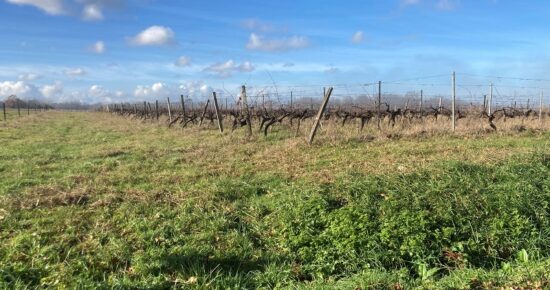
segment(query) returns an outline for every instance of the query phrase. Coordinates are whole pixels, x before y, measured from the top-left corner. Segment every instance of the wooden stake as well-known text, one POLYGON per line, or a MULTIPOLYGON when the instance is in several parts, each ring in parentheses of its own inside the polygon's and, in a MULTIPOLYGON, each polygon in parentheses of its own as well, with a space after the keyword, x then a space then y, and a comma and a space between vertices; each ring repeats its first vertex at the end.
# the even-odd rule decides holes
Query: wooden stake
POLYGON ((172 121, 171 106, 170 100, 168 96, 167 99, 167 105, 169 117, 169 122, 171 123, 172 121))
POLYGON ((182 95, 180 95, 181 101, 181 106, 184 123, 186 120, 186 112, 185 107, 184 96, 182 95))
POLYGON ((540 94, 539 105, 539 121, 542 126, 542 122, 543 106, 543 92, 542 90, 540 94))
POLYGON ((326 91, 325 95, 318 112, 314 121, 314 124, 310 133, 308 140, 308 144, 312 144, 314 138, 316 133, 319 126, 320 121, 324 112, 326 108, 333 89, 332 87, 329 87, 328 91, 326 91))
POLYGON ((6 106, 5 102, 3 102, 2 105, 3 109, 3 113, 4 121, 7 121, 6 106))
POLYGON ((17 103, 18 116, 20 117, 21 116, 20 109, 20 100, 18 99, 16 99, 17 103))
POLYGON ((245 114, 248 130, 248 135, 249 137, 252 136, 252 130, 251 117, 249 111, 247 100, 246 91, 246 87, 243 85, 241 89, 242 105, 242 109, 244 116, 245 114))
POLYGON ((158 120, 159 118, 159 107, 158 100, 156 100, 155 103, 156 119, 158 120))
POLYGON ((379 81, 378 84, 378 94, 377 111, 378 109, 377 118, 377 124, 378 130, 381 130, 381 81, 379 81))
POLYGON ((218 128, 219 126, 220 133, 223 133, 223 122, 221 114, 219 110, 217 98, 215 91, 214 93, 213 91, 212 95, 214 103, 214 106, 218 123, 218 128))
POLYGON ((291 90, 290 95, 290 109, 292 112, 293 106, 293 93, 291 90))
POLYGON ((419 109, 421 117, 422 119, 423 111, 423 90, 421 90, 420 93, 420 109, 419 109))
POLYGON ((490 92, 488 102, 487 111, 488 115, 491 115, 492 113, 492 107, 493 91, 493 84, 491 81, 490 86, 490 92))
POLYGON ((208 99, 204 107, 202 114, 200 118, 199 127, 202 126, 203 120, 206 114, 210 101, 209 99, 208 99))
POLYGON ((147 112, 147 104, 144 100, 143 107, 144 105, 144 119, 146 120, 148 116, 146 115, 148 115, 147 112))
POLYGON ((451 106, 452 120, 452 127, 453 133, 456 129, 455 108, 456 106, 456 74, 457 73, 453 72, 452 77, 452 102, 451 106))

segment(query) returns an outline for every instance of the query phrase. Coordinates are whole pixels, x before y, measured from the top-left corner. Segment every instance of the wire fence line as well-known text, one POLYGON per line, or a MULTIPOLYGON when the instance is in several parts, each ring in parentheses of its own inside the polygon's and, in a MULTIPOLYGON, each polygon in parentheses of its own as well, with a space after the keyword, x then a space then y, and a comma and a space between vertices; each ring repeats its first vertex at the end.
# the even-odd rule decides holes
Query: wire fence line
MULTIPOLYGON (((423 105, 430 106, 439 105, 440 100, 443 106, 449 106, 451 102, 451 95, 452 85, 450 75, 440 74, 420 77, 377 82, 321 85, 317 84, 252 84, 246 86, 250 104, 255 107, 267 107, 271 108, 301 106, 317 107, 324 96, 324 88, 332 87, 334 90, 329 107, 349 105, 376 106, 377 98, 380 93, 383 101, 391 106, 401 106, 419 104, 422 97, 423 105), (379 83, 381 84, 381 92, 377 92, 379 83)), ((491 101, 491 108, 513 107, 518 108, 535 108, 541 104, 546 105, 550 104, 550 80, 541 79, 483 75, 463 73, 457 73, 456 96, 457 107, 484 105, 491 101), (546 96, 545 91, 549 92, 546 96)), ((217 92, 221 108, 230 108, 238 106, 240 91, 231 91, 225 89, 217 92)), ((210 96, 206 95, 198 96, 187 96, 183 94, 185 100, 191 107, 204 105, 210 96)), ((163 99, 156 99, 164 106, 167 102, 163 99)), ((175 104, 179 96, 173 96, 175 104)))

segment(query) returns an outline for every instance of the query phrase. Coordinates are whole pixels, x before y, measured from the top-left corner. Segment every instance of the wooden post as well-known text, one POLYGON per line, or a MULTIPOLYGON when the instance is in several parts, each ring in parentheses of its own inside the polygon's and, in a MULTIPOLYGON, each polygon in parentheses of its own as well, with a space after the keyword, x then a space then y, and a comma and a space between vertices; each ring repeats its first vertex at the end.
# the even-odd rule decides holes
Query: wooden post
POLYGON ((5 102, 2 102, 3 112, 4 121, 7 121, 6 106, 5 102))
POLYGON ((528 97, 526 110, 529 110, 530 108, 530 97, 529 99, 528 97))
POLYGON ((156 100, 155 103, 156 119, 158 120, 159 118, 159 107, 158 100, 156 100))
POLYGON ((148 116, 147 109, 147 104, 144 100, 143 107, 144 105, 144 119, 146 120, 148 116))
POLYGON ((246 120, 248 129, 248 135, 249 137, 252 136, 252 130, 251 117, 249 111, 247 100, 246 91, 246 87, 243 85, 241 89, 242 106, 242 110, 245 116, 246 116, 246 120))
POLYGON ((134 103, 134 107, 133 105, 134 109, 134 117, 137 116, 137 104, 134 103))
POLYGON ((181 106, 184 123, 186 120, 186 114, 185 105, 184 96, 182 95, 180 95, 181 101, 181 106))
POLYGON ((293 106, 293 93, 291 90, 290 95, 290 109, 292 112, 293 106))
POLYGON ((312 144, 314 138, 317 130, 319 126, 320 121, 324 112, 326 108, 333 89, 332 87, 329 87, 328 91, 325 91, 325 95, 318 112, 314 121, 314 124, 311 130, 308 140, 308 144, 312 144))
POLYGON ((456 74, 457 73, 453 72, 452 77, 452 102, 451 107, 452 123, 452 127, 453 133, 456 129, 456 121, 455 117, 456 101, 456 74))
POLYGON ((202 114, 200 118, 199 127, 202 126, 203 120, 206 114, 210 101, 209 99, 208 99, 203 110, 202 114))
POLYGON ((28 100, 27 103, 27 115, 30 115, 30 108, 28 100))
POLYGON ((539 121, 542 126, 542 122, 543 106, 543 92, 542 90, 540 94, 539 105, 539 121))
POLYGON ((18 114, 19 118, 21 116, 20 109, 20 100, 18 99, 16 99, 18 114))
POLYGON ((167 105, 169 117, 169 122, 171 123, 172 121, 171 106, 170 100, 168 96, 167 99, 167 105))
POLYGON ((378 84, 378 94, 377 111, 378 111, 377 116, 377 126, 380 131, 381 129, 381 81, 379 81, 378 84))
POLYGON ((493 91, 493 84, 491 81, 490 86, 490 92, 488 101, 487 110, 488 115, 491 115, 492 113, 492 107, 493 91))
POLYGON ((421 117, 422 119, 423 111, 423 90, 421 90, 420 93, 420 109, 419 109, 421 117))
POLYGON ((215 91, 214 93, 213 91, 212 96, 213 98, 215 111, 218 123, 218 128, 219 126, 220 133, 223 133, 223 122, 221 114, 219 110, 217 98, 215 91))

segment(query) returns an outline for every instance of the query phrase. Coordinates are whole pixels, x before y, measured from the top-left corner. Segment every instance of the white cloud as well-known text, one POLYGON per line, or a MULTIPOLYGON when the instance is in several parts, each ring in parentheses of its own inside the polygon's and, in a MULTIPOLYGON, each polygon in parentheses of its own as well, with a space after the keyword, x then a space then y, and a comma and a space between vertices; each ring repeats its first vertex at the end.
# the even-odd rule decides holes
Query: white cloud
POLYGON ((162 83, 158 82, 156 83, 151 86, 152 92, 157 93, 162 91, 165 87, 166 86, 162 83))
POLYGON ((249 40, 246 46, 247 49, 251 50, 255 50, 271 52, 284 51, 304 48, 309 46, 309 41, 306 37, 300 36, 294 36, 286 38, 272 39, 267 39, 258 35, 254 33, 251 33, 249 40))
POLYGON ((9 3, 20 5, 28 5, 33 6, 51 15, 60 15, 66 13, 62 0, 5 0, 9 3))
POLYGON ((186 56, 180 56, 175 63, 176 66, 181 67, 189 66, 191 64, 191 60, 190 57, 186 56))
POLYGON ((79 93, 81 103, 83 100, 88 103, 107 103, 115 101, 115 98, 119 100, 125 96, 123 92, 117 91, 113 92, 107 89, 100 85, 95 84, 90 87, 87 92, 79 93))
POLYGON ((40 91, 43 96, 48 99, 56 98, 61 96, 63 92, 63 84, 58 81, 51 85, 45 85, 40 88, 40 91))
POLYGON ((363 31, 358 31, 356 32, 355 32, 352 38, 352 42, 356 44, 360 43, 364 41, 364 35, 363 31))
POLYGON ((75 68, 73 69, 65 70, 64 74, 70 77, 74 77, 83 76, 87 74, 87 73, 84 69, 80 68, 75 68))
POLYGON ((97 54, 101 54, 105 52, 106 48, 105 43, 102 41, 97 41, 89 47, 90 51, 97 54))
POLYGON ((88 93, 89 95, 93 97, 101 97, 107 94, 108 93, 105 89, 105 88, 99 85, 93 85, 89 88, 88 93))
POLYGON ((206 96, 210 96, 214 90, 212 87, 206 84, 202 81, 188 81, 179 85, 179 89, 178 91, 187 96, 196 98, 206 96))
POLYGON ((22 81, 32 81, 41 78, 41 76, 37 74, 33 73, 23 73, 18 76, 18 79, 22 81))
POLYGON ((151 26, 138 34, 134 37, 130 39, 130 43, 141 46, 145 46, 149 45, 156 46, 161 46, 171 44, 173 44, 175 40, 175 35, 171 28, 160 26, 151 26))
POLYGON ((84 6, 82 13, 82 18, 85 20, 90 21, 94 21, 101 20, 104 18, 103 13, 100 6, 96 4, 89 4, 84 6))
POLYGON ((235 61, 231 59, 223 63, 215 63, 204 69, 204 71, 212 72, 217 74, 222 77, 230 77, 233 72, 251 72, 255 70, 255 68, 251 63, 247 61, 240 64, 235 63, 235 61))
POLYGON ((11 95, 15 95, 21 98, 30 98, 35 96, 36 88, 33 86, 23 81, 5 81, 0 83, 0 97, 5 98, 11 95))
POLYGON ((166 84, 160 82, 156 82, 158 83, 155 83, 150 86, 138 85, 134 91, 134 96, 141 98, 148 98, 153 97, 157 98, 164 97, 170 95, 170 90, 166 85, 166 84))
POLYGON ((237 71, 244 72, 250 72, 254 71, 255 68, 254 67, 249 61, 247 61, 241 64, 237 67, 237 71))

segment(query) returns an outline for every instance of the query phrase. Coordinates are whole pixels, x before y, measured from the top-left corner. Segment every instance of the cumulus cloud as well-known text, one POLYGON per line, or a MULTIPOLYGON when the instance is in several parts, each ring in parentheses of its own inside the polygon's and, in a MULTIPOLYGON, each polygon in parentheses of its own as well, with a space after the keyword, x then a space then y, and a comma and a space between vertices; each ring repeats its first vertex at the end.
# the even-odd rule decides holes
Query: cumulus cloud
POLYGON ((352 38, 352 42, 356 44, 360 43, 364 41, 364 35, 363 31, 358 31, 356 32, 355 32, 352 38))
POLYGON ((34 73, 23 73, 18 76, 18 79, 22 81, 31 81, 36 80, 42 77, 38 74, 34 73))
POLYGON ((74 77, 83 76, 87 74, 87 73, 84 69, 80 68, 73 68, 75 69, 71 69, 65 70, 64 74, 70 77, 74 77))
POLYGON ((48 14, 53 15, 59 15, 67 13, 64 6, 62 0, 5 0, 9 3, 19 5, 26 5, 33 6, 43 11, 48 14))
POLYGON ((58 81, 51 85, 45 85, 40 88, 40 92, 46 99, 50 99, 57 98, 61 96, 63 92, 63 84, 58 81))
POLYGON ((182 56, 178 58, 175 63, 176 66, 181 67, 189 66, 191 64, 191 60, 190 57, 186 56, 182 56))
POLYGON ((142 85, 138 85, 134 91, 134 96, 141 98, 158 97, 164 97, 170 94, 169 89, 166 85, 166 84, 160 82, 156 82, 158 83, 155 83, 150 86, 142 85))
POLYGON ((251 72, 255 70, 255 67, 248 61, 238 64, 233 60, 231 59, 227 61, 222 63, 215 63, 204 69, 204 71, 211 72, 215 73, 222 77, 230 77, 233 72, 251 72))
POLYGON ((171 28, 162 26, 151 26, 130 39, 130 43, 134 45, 143 46, 162 46, 172 44, 175 42, 175 34, 171 28))
POLYGON ((105 43, 102 41, 97 41, 89 47, 89 50, 94 53, 99 54, 101 54, 105 52, 106 48, 105 43))
POLYGON ((300 36, 293 36, 286 38, 279 38, 269 39, 258 35, 254 33, 251 33, 246 48, 250 50, 256 50, 270 52, 276 52, 285 51, 304 48, 309 46, 309 41, 306 37, 300 36))
POLYGON ((82 18, 85 20, 90 21, 94 21, 103 20, 104 16, 101 7, 97 4, 89 4, 84 6, 82 13, 82 18))
POLYGON ((119 91, 112 92, 101 85, 95 84, 91 86, 86 92, 78 92, 80 102, 95 103, 107 103, 122 99, 126 96, 123 92, 119 91))
POLYGON ((212 87, 206 84, 202 81, 186 81, 188 82, 181 83, 179 86, 179 91, 185 95, 192 97, 197 97, 210 96, 214 90, 212 87))
POLYGON ((5 81, 0 83, 0 97, 5 98, 10 96, 15 95, 21 98, 31 98, 36 96, 36 87, 23 81, 5 81))

